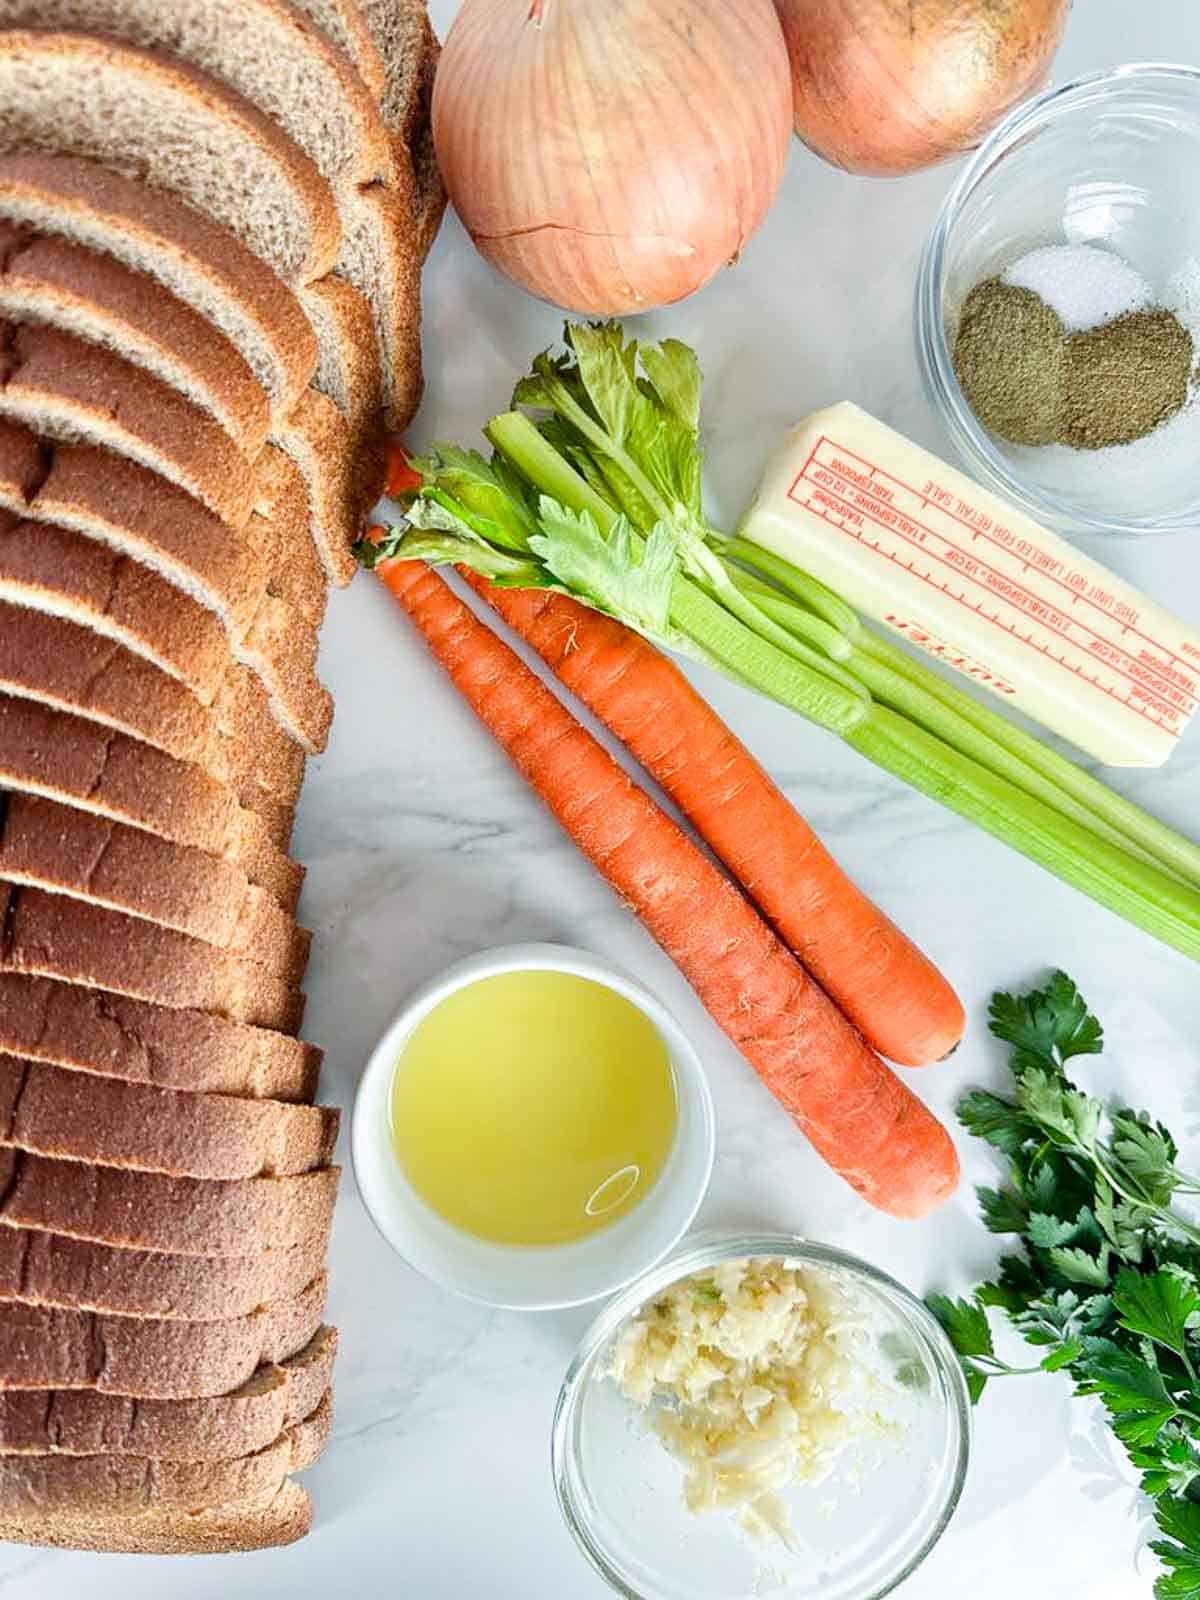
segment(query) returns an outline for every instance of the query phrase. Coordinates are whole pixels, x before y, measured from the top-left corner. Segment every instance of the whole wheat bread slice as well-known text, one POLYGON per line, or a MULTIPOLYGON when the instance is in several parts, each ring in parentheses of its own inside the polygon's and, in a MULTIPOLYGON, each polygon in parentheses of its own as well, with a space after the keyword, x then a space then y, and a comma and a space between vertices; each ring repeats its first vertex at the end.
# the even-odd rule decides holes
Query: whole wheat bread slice
POLYGON ((269 1445, 249 1455, 205 1461, 104 1454, 86 1456, 50 1455, 0 1456, 0 1511, 7 1515, 52 1514, 63 1511, 72 1516, 94 1511, 107 1516, 133 1515, 155 1509, 198 1510, 240 1499, 253 1499, 275 1490, 286 1475, 303 1470, 317 1460, 328 1439, 332 1424, 332 1401, 327 1391, 313 1413, 284 1429, 269 1445))
POLYGON ((323 1325, 306 1347, 284 1361, 261 1366, 246 1383, 227 1395, 193 1400, 143 1400, 82 1390, 0 1391, 0 1455, 14 1457, 29 1455, 91 1456, 104 1455, 153 1457, 168 1461, 215 1462, 252 1454, 270 1446, 283 1431, 315 1412, 329 1387, 337 1345, 337 1330, 323 1325))
POLYGON ((0 970, 53 978, 89 988, 102 989, 176 1009, 209 1010, 230 1020, 292 1034, 297 1032, 304 1014, 304 994, 249 961, 159 926, 94 905, 0 882, 0 970))
POLYGON ((0 155, 0 217, 81 245, 149 277, 222 332, 243 358, 268 397, 273 424, 284 422, 317 370, 317 338, 293 291, 233 234, 173 195, 147 188, 128 177, 83 158, 39 152, 0 155))
POLYGON ((11 791, 47 797, 92 814, 134 826, 160 837, 236 861, 252 883, 264 888, 289 912, 295 909, 303 879, 303 868, 283 853, 287 829, 275 832, 264 817, 243 807, 233 789, 194 763, 181 762, 137 740, 83 717, 61 712, 38 702, 0 694, 0 786, 11 791))
MULTIPOLYGON (((161 381, 213 420, 248 462, 259 456, 272 428, 268 397, 239 351, 220 330, 154 280, 101 253, 0 219, 0 313, 17 321, 61 330, 116 354, 161 381)), ((300 471, 307 503, 309 534, 330 577, 338 573, 361 508, 352 494, 352 441, 346 422, 332 400, 310 388, 302 392, 289 417, 274 430, 273 439, 300 471)))
POLYGON ((0 1303, 0 1389, 86 1389, 121 1395, 189 1399, 225 1394, 245 1383, 261 1363, 281 1361, 303 1349, 320 1328, 328 1281, 323 1273, 297 1297, 260 1308, 244 1317, 218 1322, 196 1323, 62 1310, 13 1302, 0 1303))
POLYGON ((271 895, 252 883, 236 862, 41 798, 0 790, 0 879, 90 901, 169 927, 204 942, 248 956, 276 975, 294 975, 307 961, 310 938, 271 895))
POLYGON ((236 92, 270 118, 303 150, 335 189, 389 179, 392 168, 387 136, 368 89, 339 51, 292 6, 277 0, 173 0, 169 6, 140 0, 0 0, 0 28, 82 29, 111 35, 138 46, 183 59, 236 92))
POLYGON ((312 751, 323 747, 332 715, 331 699, 315 678, 316 635, 284 601, 271 595, 262 550, 249 538, 234 533, 177 487, 145 469, 93 447, 56 444, 38 439, 9 423, 0 423, 0 505, 15 515, 79 532, 145 564, 213 611, 223 620, 233 655, 263 680, 274 716, 286 733, 312 751))
POLYGON ((220 618, 150 568, 79 533, 49 524, 34 524, 11 512, 0 510, 0 600, 17 607, 38 610, 76 622, 141 654, 181 681, 206 703, 212 699, 229 665, 228 642, 220 618))
POLYGON ((260 791, 290 807, 294 805, 303 775, 303 751, 284 735, 257 694, 244 680, 229 679, 210 707, 203 705, 184 684, 120 643, 61 618, 0 603, 0 691, 97 722, 184 762, 191 762, 231 789, 240 801, 257 810, 260 791))
POLYGON ((106 991, 84 989, 55 980, 0 972, 0 1050, 82 1073, 165 1089, 299 1103, 311 1101, 316 1094, 322 1058, 318 1048, 277 1032, 240 1025, 208 1013, 160 1007, 106 991))
POLYGON ((21 223, 0 219, 0 314, 61 328, 126 357, 188 396, 215 418, 249 458, 254 456, 266 441, 272 423, 269 395, 235 344, 203 315, 156 280, 129 268, 112 256, 61 237, 42 234, 21 223))
MULTIPOLYGON (((306 292, 327 274, 340 249, 341 223, 331 190, 302 151, 269 119, 239 95, 180 61, 83 32, 0 32, 0 97, 11 97, 0 120, 0 153, 37 151, 81 156, 110 166, 180 200, 229 232, 296 291, 307 316, 306 292), (180 136, 163 142, 158 131, 166 123, 180 136), (65 119, 62 96, 70 107, 65 119)), ((325 388, 347 351, 333 343, 318 317, 309 319, 321 347, 323 386, 335 399, 348 400, 349 381, 325 388)), ((346 416, 355 427, 368 412, 346 416)))
POLYGON ((234 1179, 302 1173, 328 1163, 337 1138, 338 1112, 333 1109, 135 1085, 0 1054, 0 1144, 50 1157, 195 1178, 234 1179))
POLYGON ((49 1159, 13 1150, 0 1149, 0 1223, 128 1248, 195 1256, 242 1256, 250 1239, 259 1249, 286 1248, 315 1240, 322 1248, 328 1237, 340 1170, 331 1166, 298 1176, 227 1181, 196 1180, 49 1159))
POLYGON ((331 191, 310 159, 270 120, 245 99, 183 61, 97 34, 72 30, 14 29, 0 32, 0 148, 9 151, 39 150, 77 155, 109 165, 149 186, 172 193, 228 228, 289 284, 305 285, 331 270, 340 245, 340 221, 331 191))
MULTIPOLYGON (((0 1227, 0 1299, 71 1309, 189 1321, 219 1321, 248 1314, 261 1305, 297 1296, 322 1270, 324 1243, 319 1240, 288 1248, 234 1257, 199 1257, 122 1248, 31 1229, 0 1227)), ((0 1451, 4 1451, 3 1426, 4 1406, 0 1399, 0 1451)), ((232 1453, 258 1448, 257 1443, 237 1444, 232 1453)), ((163 1453, 144 1444, 145 1453, 163 1453)), ((261 1442, 274 1436, 277 1425, 261 1442)))
MULTIPOLYGON (((384 80, 380 103, 383 119, 394 142, 397 162, 403 149, 412 165, 415 187, 414 221, 419 259, 424 260, 439 229, 447 200, 433 147, 430 111, 433 85, 440 47, 431 27, 425 0, 358 0, 358 7, 368 27, 376 53, 383 64, 384 80)), ((324 0, 315 0, 305 9, 326 9, 324 0)))
POLYGON ((86 1551, 155 1555, 205 1555, 235 1553, 286 1546, 306 1536, 312 1525, 312 1503, 306 1491, 289 1478, 271 1494, 198 1512, 182 1513, 175 1509, 148 1512, 135 1516, 108 1516, 92 1513, 50 1515, 38 1512, 0 1519, 0 1540, 17 1544, 86 1551))
MULTIPOLYGON (((235 236, 170 195, 152 191, 82 159, 34 153, 0 156, 0 217, 99 251, 159 283, 224 334, 251 370, 270 400, 272 435, 288 450, 293 413, 308 381, 335 403, 347 421, 349 454, 372 440, 382 391, 382 375, 369 305, 348 283, 328 276, 302 291, 302 301, 235 236)), ((346 582, 353 573, 345 566, 336 581, 346 582)))
POLYGON ((0 320, 0 414, 43 437, 70 443, 94 444, 135 461, 178 484, 222 520, 240 530, 256 504, 257 476, 253 464, 215 421, 200 412, 174 390, 147 373, 139 373, 115 353, 54 328, 0 320))

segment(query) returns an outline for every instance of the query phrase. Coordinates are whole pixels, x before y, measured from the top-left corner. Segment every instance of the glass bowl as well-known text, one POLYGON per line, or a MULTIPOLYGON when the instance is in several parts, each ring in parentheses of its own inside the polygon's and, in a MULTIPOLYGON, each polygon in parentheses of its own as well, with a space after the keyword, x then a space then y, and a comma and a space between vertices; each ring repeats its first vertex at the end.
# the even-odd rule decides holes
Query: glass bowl
POLYGON ((948 1339, 924 1305, 893 1279, 851 1255, 792 1236, 709 1235, 646 1274, 606 1307, 586 1335, 564 1379, 555 1418, 552 1455, 556 1488, 565 1520, 591 1565, 627 1600, 748 1600, 768 1593, 792 1600, 819 1595, 822 1600, 880 1600, 914 1571, 936 1543, 952 1516, 963 1486, 969 1452, 970 1406, 963 1374, 948 1339), (868 1438, 845 1447, 830 1479, 785 1490, 783 1498, 796 1537, 791 1546, 752 1539, 724 1509, 692 1515, 683 1504, 683 1470, 603 1370, 613 1339, 630 1316, 682 1278, 712 1270, 718 1263, 752 1257, 769 1258, 830 1275, 861 1303, 870 1319, 865 1336, 895 1379, 904 1433, 899 1442, 884 1450, 868 1438))
POLYGON ((921 261, 915 303, 916 342, 926 392, 970 472, 987 486, 1041 522, 1061 531, 1129 535, 1200 527, 1200 402, 1195 400, 1153 434, 1126 447, 1101 451, 1020 447, 998 440, 976 420, 955 376, 951 356, 962 304, 974 284, 1001 272, 1031 248, 1051 244, 1094 245, 1120 254, 1149 281, 1158 303, 1167 303, 1200 335, 1200 69, 1166 64, 1138 64, 1083 78, 1027 102, 1010 115, 969 160, 945 201, 921 261))

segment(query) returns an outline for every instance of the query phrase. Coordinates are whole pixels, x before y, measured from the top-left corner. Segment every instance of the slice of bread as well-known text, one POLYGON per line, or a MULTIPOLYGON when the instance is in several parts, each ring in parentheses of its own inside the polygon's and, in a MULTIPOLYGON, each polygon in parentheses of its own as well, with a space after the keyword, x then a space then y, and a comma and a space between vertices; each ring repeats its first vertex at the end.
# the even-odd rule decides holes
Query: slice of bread
POLYGON ((233 789, 194 763, 183 762, 84 717, 58 712, 43 704, 0 694, 0 788, 47 798, 237 862, 251 882, 267 890, 287 912, 295 909, 303 879, 303 869, 282 852, 287 833, 272 832, 264 817, 243 807, 233 789))
POLYGON ((113 1516, 173 1508, 185 1512, 237 1500, 252 1499, 274 1491, 287 1474, 301 1471, 315 1462, 326 1445, 332 1425, 332 1403, 328 1391, 309 1415, 285 1428, 269 1445, 249 1455, 206 1461, 104 1454, 85 1456, 59 1454, 0 1456, 0 1513, 7 1515, 52 1514, 63 1511, 72 1516, 93 1512, 113 1516))
POLYGON ((111 166, 150 187, 170 192, 230 230, 289 284, 303 286, 331 269, 340 245, 340 222, 332 193, 312 162, 270 119, 242 97, 182 60, 82 30, 0 30, 0 149, 73 154, 111 166))
POLYGON ((328 1163, 337 1138, 338 1112, 333 1109, 135 1085, 0 1054, 0 1144, 51 1157, 195 1178, 234 1179, 302 1173, 328 1163))
POLYGON ((142 366, 201 406, 252 459, 266 441, 272 421, 268 394, 234 343, 206 318, 153 279, 125 267, 111 255, 0 218, 0 314, 28 322, 43 322, 92 341, 142 366))
POLYGON ((85 900, 175 929, 203 942, 252 958, 269 972, 290 978, 302 971, 308 956, 311 936, 263 889, 251 883, 238 863, 39 797, 0 790, 0 879, 85 900))
POLYGON ((0 1149, 0 1223, 128 1248, 194 1256, 243 1256, 249 1239, 260 1249, 285 1248, 312 1241, 323 1248, 328 1237, 340 1170, 331 1166, 298 1176, 227 1181, 196 1180, 49 1159, 9 1149, 0 1149))
MULTIPOLYGON (((225 1394, 245 1383, 262 1362, 280 1362, 304 1348, 320 1328, 328 1281, 323 1273, 297 1297, 260 1308, 244 1317, 217 1322, 197 1323, 62 1310, 13 1302, 0 1303, 0 1389, 89 1389, 120 1395, 189 1399, 225 1394)), ((0 1458, 1 1470, 9 1458, 0 1458)))
POLYGON ((316 634, 284 601, 271 596, 264 554, 249 537, 238 535, 171 483, 141 467, 90 446, 60 445, 36 439, 22 428, 0 423, 0 507, 32 521, 67 527, 147 565, 222 618, 233 654, 263 680, 274 716, 290 736, 311 750, 322 749, 332 715, 331 699, 315 678, 316 634))
MULTIPOLYGON (((0 1226, 0 1299, 71 1309, 189 1321, 219 1321, 248 1314, 261 1305, 298 1295, 323 1267, 324 1241, 237 1257, 199 1257, 121 1248, 30 1229, 0 1226)), ((62 1439, 63 1448, 97 1449, 101 1447, 81 1437, 62 1439)), ((3 1396, 0 1392, 0 1452, 6 1452, 3 1396)), ((137 1453, 167 1453, 158 1446, 142 1440, 137 1453)), ((258 1441, 233 1445, 234 1454, 257 1448, 258 1441)), ((259 1442, 267 1442, 279 1429, 280 1421, 259 1442)))
MULTIPOLYGON (((270 401, 272 435, 288 450, 292 414, 309 380, 338 406, 347 423, 350 455, 373 439, 382 390, 382 374, 370 307, 352 285, 328 276, 305 288, 300 299, 234 235, 168 194, 152 191, 80 158, 31 153, 0 156, 0 217, 105 254, 162 285, 225 335, 252 371, 270 401)), ((351 574, 345 566, 336 581, 345 582, 351 574)))
POLYGON ((0 970, 53 978, 94 989, 102 989, 176 1009, 207 1010, 231 1020, 295 1035, 303 1018, 304 994, 250 961, 159 926, 88 903, 0 882, 0 970))
POLYGON ((292 290, 233 234, 172 195, 152 189, 90 160, 57 153, 25 151, 0 156, 0 213, 2 217, 99 252, 154 280, 224 334, 244 359, 268 397, 274 424, 285 420, 317 370, 317 339, 292 290))
POLYGON ((233 1553, 286 1546, 306 1536, 312 1525, 312 1503, 307 1493, 291 1479, 285 1479, 272 1494, 188 1514, 174 1509, 151 1511, 133 1517, 62 1513, 55 1516, 40 1512, 0 1519, 0 1540, 18 1544, 96 1552, 117 1552, 148 1555, 205 1555, 233 1553))
MULTIPOLYGON (((82 1073, 171 1090, 301 1103, 314 1099, 322 1060, 318 1048, 277 1032, 243 1026, 208 1013, 164 1008, 109 992, 83 989, 54 980, 0 972, 0 1050, 82 1073)), ((257 1249, 259 1241, 253 1231, 248 1237, 257 1249)))
POLYGON ((338 270, 365 295, 373 309, 376 335, 381 347, 384 377, 384 413, 386 425, 397 432, 407 426, 417 411, 423 388, 421 360, 421 257, 414 233, 414 198, 393 186, 377 184, 361 191, 358 205, 346 214, 338 270))
POLYGON ((393 161, 386 134, 370 93, 343 55, 292 6, 277 0, 174 0, 167 6, 159 0, 0 0, 0 28, 82 29, 110 35, 132 44, 181 58, 238 93, 281 127, 336 189, 389 178, 393 161))
POLYGON ((386 68, 372 37, 364 7, 356 0, 296 0, 297 6, 352 62, 371 93, 378 100, 384 95, 387 79, 386 68))
POLYGON ((207 707, 185 685, 121 644, 62 618, 0 603, 0 689, 5 695, 33 700, 113 729, 185 762, 195 763, 252 807, 259 791, 293 807, 303 775, 303 750, 282 733, 263 700, 242 680, 230 680, 207 707))
POLYGON ((0 600, 15 607, 38 610, 76 622, 139 653, 185 684, 205 703, 211 701, 230 663, 225 629, 215 614, 143 564, 79 533, 49 524, 34 524, 14 513, 0 510, 0 600))
POLYGON ((317 1411, 329 1387, 337 1345, 337 1330, 324 1324, 304 1348, 282 1362, 260 1366, 247 1382, 227 1395, 191 1400, 140 1400, 88 1390, 0 1391, 0 1456, 142 1456, 168 1461, 219 1462, 265 1450, 286 1430, 317 1411))
MULTIPOLYGON (((154 377, 213 421, 248 464, 259 457, 271 429, 269 399, 240 353, 222 332, 156 282, 108 256, 0 219, 0 314, 23 324, 53 328, 98 346, 154 377)), ((289 417, 278 425, 272 437, 299 470, 308 513, 308 535, 330 577, 339 573, 345 547, 354 536, 360 507, 353 498, 352 440, 345 420, 330 397, 310 388, 303 391, 289 417)), ((311 621, 320 622, 325 599, 323 584, 316 612, 302 608, 311 621)), ((212 476, 201 459, 199 474, 202 484, 212 476)))
POLYGON ((257 501, 257 477, 253 463, 216 422, 158 379, 134 369, 117 354, 55 328, 0 320, 0 414, 44 438, 96 445, 137 462, 173 481, 234 528, 241 529, 257 501))

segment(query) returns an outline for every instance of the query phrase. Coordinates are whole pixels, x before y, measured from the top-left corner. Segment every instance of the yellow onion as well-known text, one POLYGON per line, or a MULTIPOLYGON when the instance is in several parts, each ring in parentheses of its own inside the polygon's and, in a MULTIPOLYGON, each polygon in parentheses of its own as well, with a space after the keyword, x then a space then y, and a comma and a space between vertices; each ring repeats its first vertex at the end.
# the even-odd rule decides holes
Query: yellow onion
POLYGON ((795 128, 802 141, 832 163, 857 173, 893 175, 915 170, 975 146, 1018 101, 1042 83, 1065 26, 1071 0, 776 0, 789 51, 793 83, 795 128))
POLYGON ((679 300, 699 288, 740 252, 771 206, 782 176, 791 132, 791 93, 787 55, 773 0, 464 0, 442 52, 432 105, 436 151, 452 203, 479 250, 494 266, 534 294, 572 311, 608 315, 644 311, 679 300))

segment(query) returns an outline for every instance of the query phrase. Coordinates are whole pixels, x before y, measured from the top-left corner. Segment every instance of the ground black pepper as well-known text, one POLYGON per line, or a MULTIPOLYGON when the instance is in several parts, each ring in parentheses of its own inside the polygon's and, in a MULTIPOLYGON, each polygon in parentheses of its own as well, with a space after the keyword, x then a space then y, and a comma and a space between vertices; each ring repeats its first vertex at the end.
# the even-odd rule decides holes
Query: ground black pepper
POLYGON ((1181 409, 1188 398, 1196 358, 1192 336, 1171 312, 1160 309, 1131 312, 1097 328, 1072 334, 1035 292, 992 277, 975 286, 964 303, 953 353, 955 370, 969 405, 986 428, 1011 443, 1039 446, 1058 442, 1089 451, 1127 443, 1149 434, 1181 409))
POLYGON ((1131 442, 1153 431, 1182 408, 1187 401, 1194 360, 1193 338, 1174 316, 1163 309, 1132 312, 1100 327, 1072 336, 1067 342, 1065 369, 1065 425, 1062 441, 1079 449, 1097 449, 1131 442))

